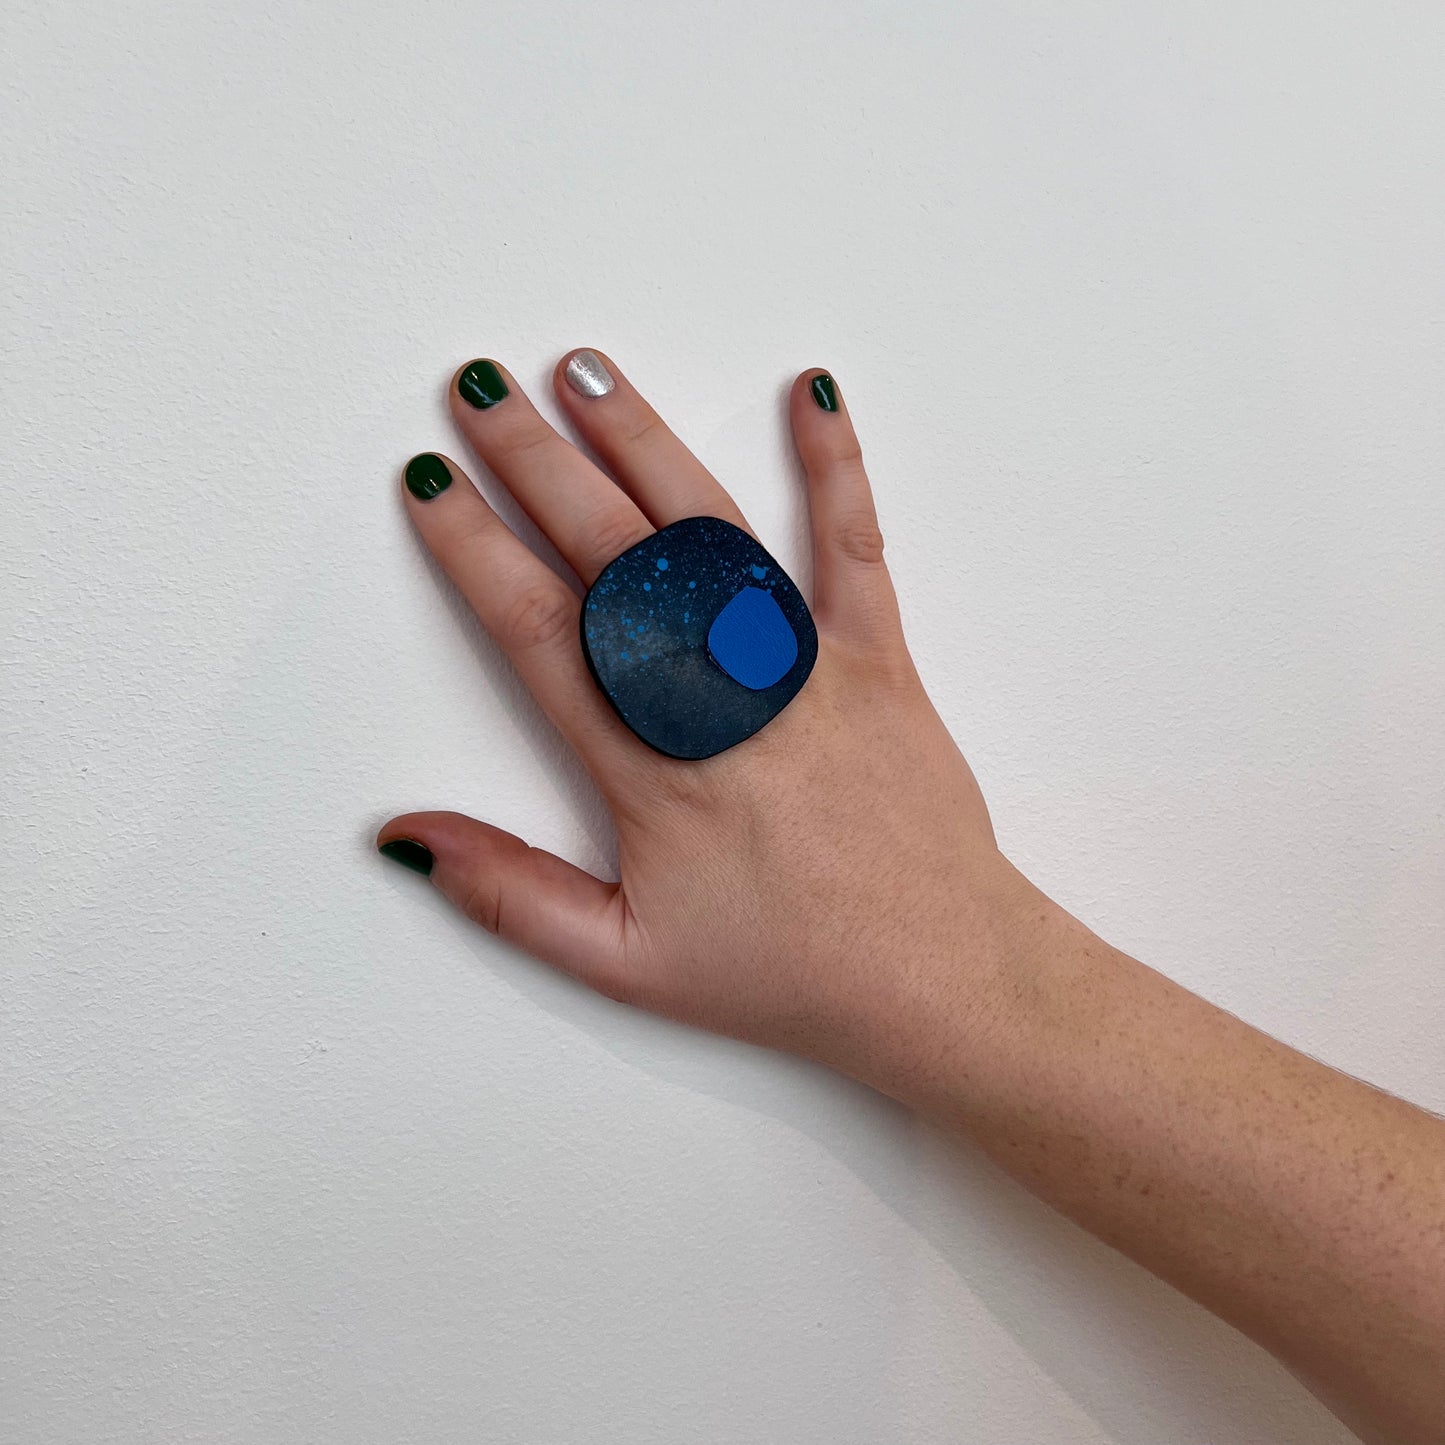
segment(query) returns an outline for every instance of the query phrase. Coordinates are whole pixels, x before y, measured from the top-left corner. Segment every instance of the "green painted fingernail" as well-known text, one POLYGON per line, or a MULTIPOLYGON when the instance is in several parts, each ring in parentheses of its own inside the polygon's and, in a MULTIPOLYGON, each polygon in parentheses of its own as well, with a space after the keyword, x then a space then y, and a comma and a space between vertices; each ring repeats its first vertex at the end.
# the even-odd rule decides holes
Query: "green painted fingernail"
POLYGON ((830 375, 822 373, 812 379, 811 388, 813 399, 820 408, 829 412, 836 412, 838 407, 835 383, 830 375))
POLYGON ((478 359, 469 363, 460 375, 457 385, 459 393, 470 405, 478 409, 490 408, 505 399, 509 393, 498 369, 491 360, 478 359))
POLYGON ((422 844, 406 838, 397 838, 378 846, 378 851, 385 856, 422 875, 429 875, 432 871, 434 859, 432 852, 422 844))
POLYGON ((413 496, 424 501, 434 498, 451 484, 452 478, 449 469, 443 459, 432 453, 423 453, 413 458, 407 465, 405 471, 405 482, 413 496))

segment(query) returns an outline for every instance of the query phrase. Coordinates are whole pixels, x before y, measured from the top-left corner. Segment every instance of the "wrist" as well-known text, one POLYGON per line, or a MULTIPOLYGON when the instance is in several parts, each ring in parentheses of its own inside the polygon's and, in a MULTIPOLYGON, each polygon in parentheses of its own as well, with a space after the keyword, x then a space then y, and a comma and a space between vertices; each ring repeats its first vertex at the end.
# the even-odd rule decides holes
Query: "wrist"
POLYGON ((998 1106, 1012 1078, 1029 1069, 1050 1036, 1068 1030, 1072 994, 1091 972, 1123 958, 1027 879, 1000 853, 980 867, 974 859, 951 893, 954 904, 942 927, 935 927, 882 970, 884 977, 844 1058, 825 1061, 926 1116, 957 1123, 979 1108, 998 1106))

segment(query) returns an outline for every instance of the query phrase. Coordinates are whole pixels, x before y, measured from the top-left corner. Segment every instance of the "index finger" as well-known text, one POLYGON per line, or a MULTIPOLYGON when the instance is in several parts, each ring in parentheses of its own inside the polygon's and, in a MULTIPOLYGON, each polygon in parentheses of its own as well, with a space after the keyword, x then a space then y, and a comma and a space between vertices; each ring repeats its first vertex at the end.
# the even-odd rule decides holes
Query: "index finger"
POLYGON ((437 453, 423 453, 406 464, 403 493, 408 511, 426 545, 461 592, 487 631, 496 639, 540 705, 597 776, 620 753, 637 754, 642 745, 625 728, 589 676, 579 641, 580 603, 571 588, 506 526, 457 464, 437 453))

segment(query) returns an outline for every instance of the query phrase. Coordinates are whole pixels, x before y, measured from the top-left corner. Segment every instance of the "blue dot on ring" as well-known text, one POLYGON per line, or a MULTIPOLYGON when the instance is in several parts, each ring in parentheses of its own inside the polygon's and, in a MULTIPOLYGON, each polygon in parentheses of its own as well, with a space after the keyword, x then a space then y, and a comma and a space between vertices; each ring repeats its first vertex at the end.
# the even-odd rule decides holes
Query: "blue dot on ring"
POLYGON ((754 691, 763 691, 781 680, 792 668, 798 657, 798 637, 770 592, 749 585, 737 593, 714 620, 708 632, 707 643, 709 654, 722 670, 743 686, 754 691))

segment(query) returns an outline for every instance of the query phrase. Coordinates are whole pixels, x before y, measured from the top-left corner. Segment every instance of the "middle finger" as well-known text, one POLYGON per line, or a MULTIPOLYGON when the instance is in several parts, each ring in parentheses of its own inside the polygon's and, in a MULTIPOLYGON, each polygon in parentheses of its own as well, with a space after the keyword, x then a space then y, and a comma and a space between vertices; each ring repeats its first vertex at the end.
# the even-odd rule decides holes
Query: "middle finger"
POLYGON ((554 383, 559 401, 579 430, 645 514, 658 528, 691 515, 717 516, 749 531, 748 524, 730 495, 674 433, 614 363, 593 350, 570 352, 554 369, 554 383))

